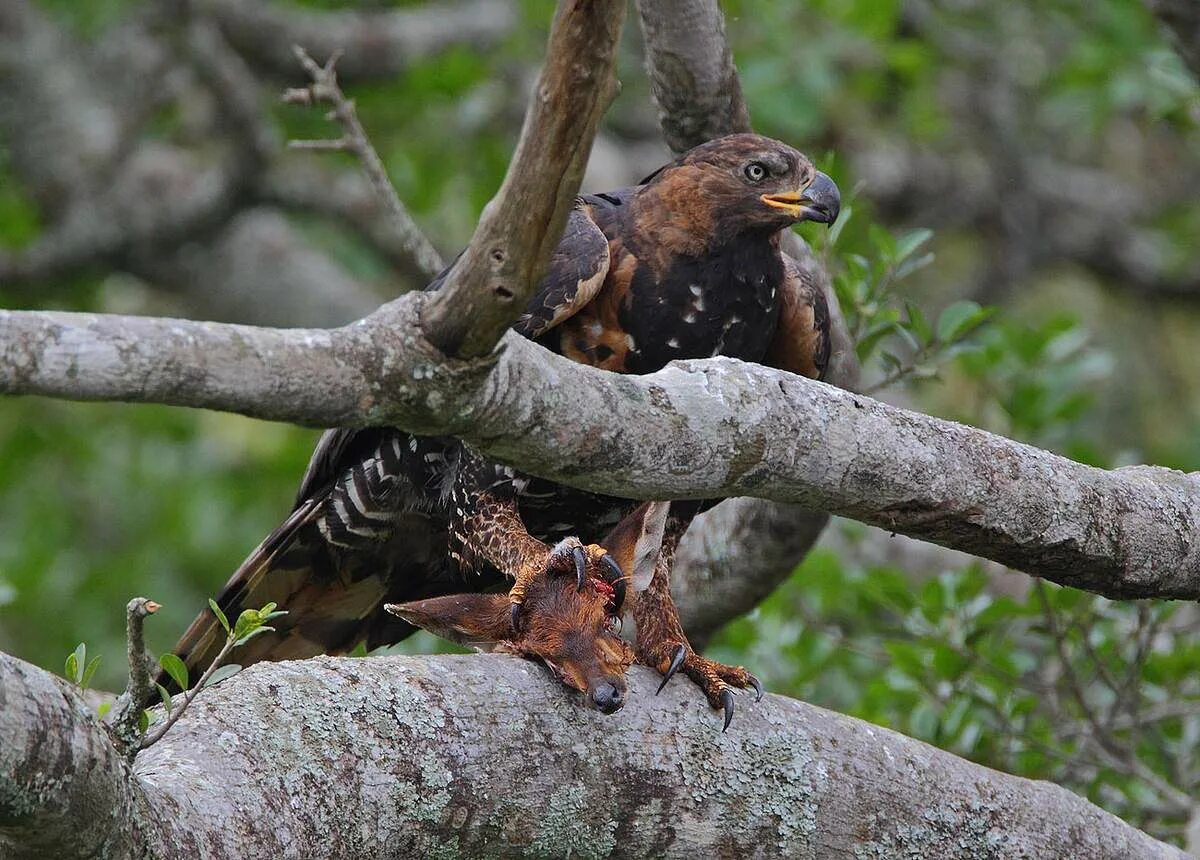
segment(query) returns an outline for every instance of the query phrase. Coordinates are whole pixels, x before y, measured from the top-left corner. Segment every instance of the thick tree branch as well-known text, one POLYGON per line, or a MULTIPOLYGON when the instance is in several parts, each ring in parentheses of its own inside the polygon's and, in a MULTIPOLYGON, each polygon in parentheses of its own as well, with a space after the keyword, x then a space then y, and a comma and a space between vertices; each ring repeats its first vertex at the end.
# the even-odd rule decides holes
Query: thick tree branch
POLYGON ((828 514, 813 512, 797 506, 749 498, 729 499, 696 519, 685 535, 672 571, 672 593, 691 643, 699 649, 727 622, 751 610, 768 596, 792 573, 821 535, 828 521, 828 514))
POLYGON ((86 399, 149 401, 220 409, 263 418, 324 426, 390 424, 421 433, 459 435, 488 453, 536 474, 586 489, 638 498, 695 498, 749 495, 843 515, 992 559, 1053 581, 1116 597, 1200 597, 1200 477, 1151 466, 1102 470, 956 423, 915 413, 775 370, 727 359, 675 363, 647 377, 610 374, 570 362, 510 333, 499 356, 465 363, 444 358, 420 336, 418 320, 425 293, 402 297, 359 323, 337 330, 276 330, 171 320, 34 312, 0 312, 0 392, 86 399))
POLYGON ((1064 789, 992 771, 879 727, 777 696, 744 705, 728 735, 689 684, 676 682, 654 697, 657 676, 642 668, 632 670, 629 705, 612 717, 588 709, 535 664, 504 656, 344 659, 257 665, 202 695, 166 738, 137 757, 132 778, 118 757, 105 751, 106 737, 66 682, 0 654, 0 731, 0 847, 21 858, 58 844, 57 857, 111 856, 301 857, 318 844, 326 857, 693 856, 883 857, 1182 858, 1184 854, 1143 834, 1064 789), (54 832, 34 830, 33 821, 47 821, 54 832))
POLYGON ((620 0, 564 0, 559 6, 547 45, 546 61, 529 101, 521 134, 502 187, 484 211, 472 239, 440 289, 423 311, 423 326, 430 340, 448 355, 469 358, 488 354, 527 304, 559 240, 584 171, 597 126, 615 91, 615 57, 625 6, 620 0))

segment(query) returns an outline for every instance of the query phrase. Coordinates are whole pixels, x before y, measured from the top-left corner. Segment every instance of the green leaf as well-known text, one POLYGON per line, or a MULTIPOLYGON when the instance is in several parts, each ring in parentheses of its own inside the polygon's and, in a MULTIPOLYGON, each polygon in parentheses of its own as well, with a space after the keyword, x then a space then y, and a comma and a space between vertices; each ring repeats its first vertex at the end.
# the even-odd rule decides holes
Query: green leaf
POLYGON ((101 655, 96 655, 88 662, 83 672, 82 678, 80 682, 80 686, 86 688, 93 676, 101 659, 101 655))
POLYGON ((927 253, 917 257, 913 257, 906 260, 897 266, 895 274, 895 278, 899 280, 903 279, 920 270, 927 267, 935 261, 935 255, 931 253, 927 253))
POLYGON ((241 641, 250 634, 262 624, 258 610, 250 609, 245 609, 239 616, 236 621, 231 635, 237 641, 241 641))
POLYGON ((877 250, 877 256, 883 261, 890 263, 897 259, 897 246, 896 241, 889 231, 876 224, 870 224, 868 230, 868 237, 877 250))
POLYGON ((82 671, 86 665, 86 644, 81 641, 67 658, 65 664, 65 677, 73 683, 79 685, 82 681, 82 671))
POLYGON ((226 616, 215 601, 211 597, 208 602, 210 607, 216 616, 221 625, 228 636, 231 632, 230 625, 226 616))
POLYGON ((184 662, 176 655, 172 653, 165 653, 159 657, 159 664, 163 669, 176 683, 181 690, 187 690, 189 687, 189 675, 188 670, 184 662))
POLYGON ((235 646, 241 646, 256 636, 263 633, 276 631, 273 626, 262 626, 256 627, 235 641, 235 646))
POLYGON ((922 344, 928 344, 932 339, 933 331, 926 317, 919 307, 910 300, 905 300, 905 307, 908 319, 908 328, 922 344))
POLYGON ((162 684, 155 684, 158 690, 165 709, 168 716, 172 711, 173 704, 171 695, 162 684))
POLYGON ((900 263, 907 259, 931 239, 934 234, 931 230, 920 228, 912 231, 899 238, 895 244, 895 263, 900 263))
POLYGON ((104 702, 100 703, 97 709, 96 715, 98 720, 103 720, 106 715, 110 712, 113 703, 109 700, 104 702))
POLYGON ((139 715, 138 723, 139 733, 144 734, 150 726, 151 720, 151 714, 149 710, 143 709, 139 715))
POLYGON ((937 326, 938 339, 944 343, 951 343, 965 336, 985 321, 992 313, 991 309, 981 308, 976 302, 966 300, 953 303, 943 310, 938 319, 937 326))
POLYGON ((836 246, 839 237, 843 229, 849 221, 853 213, 853 208, 848 205, 842 208, 838 219, 829 230, 826 239, 826 246, 831 248, 836 246))
POLYGON ((205 688, 213 686, 239 673, 242 669, 241 664, 231 663, 221 667, 214 672, 204 684, 205 688))
POLYGON ((888 321, 874 325, 860 338, 856 348, 860 361, 864 361, 870 356, 881 341, 888 335, 894 332, 897 327, 894 322, 888 321))

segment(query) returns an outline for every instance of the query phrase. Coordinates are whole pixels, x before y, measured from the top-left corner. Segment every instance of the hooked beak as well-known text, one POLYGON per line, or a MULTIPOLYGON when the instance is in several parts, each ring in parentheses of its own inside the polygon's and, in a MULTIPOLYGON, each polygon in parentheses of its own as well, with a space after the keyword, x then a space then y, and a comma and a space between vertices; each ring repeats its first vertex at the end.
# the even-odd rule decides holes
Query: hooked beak
POLYGON ((797 221, 814 221, 831 226, 836 220, 840 211, 840 194, 836 185, 828 176, 817 171, 813 180, 804 190, 772 195, 762 195, 761 199, 767 205, 787 211, 797 221))

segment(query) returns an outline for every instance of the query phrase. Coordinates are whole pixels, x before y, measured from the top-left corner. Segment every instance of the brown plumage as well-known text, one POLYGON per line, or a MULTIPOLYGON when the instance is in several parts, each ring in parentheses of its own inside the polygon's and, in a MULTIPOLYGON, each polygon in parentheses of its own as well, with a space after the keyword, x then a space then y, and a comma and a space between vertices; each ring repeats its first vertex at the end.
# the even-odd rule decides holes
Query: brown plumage
MULTIPOLYGON (((741 133, 704 144, 658 170, 639 186, 579 198, 542 284, 514 329, 574 361, 618 372, 651 373, 672 360, 722 355, 759 362, 819 379, 829 362, 829 316, 823 293, 780 248, 780 232, 802 219, 830 223, 838 216, 838 190, 802 153, 769 138, 741 133)), ((501 466, 454 440, 417 438, 390 428, 330 431, 322 440, 303 483, 294 514, 235 574, 218 601, 229 614, 273 600, 289 611, 278 634, 259 637, 250 659, 273 659, 398 640, 412 629, 394 619, 381 621, 378 606, 463 591, 479 591, 515 579, 510 597, 517 608, 535 582, 547 574, 604 562, 603 539, 637 504, 549 483, 501 466)), ((669 598, 669 571, 674 542, 704 503, 687 502, 660 509, 658 535, 666 531, 669 545, 643 570, 637 657, 669 676, 680 668, 702 686, 710 702, 732 716, 731 686, 757 685, 746 672, 706 661, 690 649, 669 598)), ((177 648, 186 661, 197 664, 216 638, 211 616, 200 616, 177 648)))

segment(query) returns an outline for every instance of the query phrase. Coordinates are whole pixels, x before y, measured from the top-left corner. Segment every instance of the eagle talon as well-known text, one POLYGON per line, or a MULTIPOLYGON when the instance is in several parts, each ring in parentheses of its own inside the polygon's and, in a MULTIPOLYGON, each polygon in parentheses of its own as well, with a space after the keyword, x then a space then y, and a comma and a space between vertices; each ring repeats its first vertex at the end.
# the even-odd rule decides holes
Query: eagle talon
POLYGON ((601 564, 607 570, 613 591, 613 599, 614 611, 619 614, 624 603, 626 592, 626 582, 624 572, 610 554, 606 553, 601 557, 601 564))
POLYGON ((734 697, 732 691, 727 687, 720 692, 720 702, 724 709, 724 723, 722 733, 726 732, 732 721, 735 708, 734 697))
POLYGON ((578 593, 582 593, 586 582, 587 566, 587 557, 582 546, 576 546, 572 548, 572 556, 574 563, 575 573, 578 593))
POLYGON ((519 635, 520 633, 520 619, 522 603, 512 603, 510 611, 510 620, 512 629, 514 634, 519 635))
POLYGON ((661 683, 656 691, 656 696, 660 693, 666 685, 682 666, 687 656, 687 648, 683 645, 678 645, 675 650, 669 666, 663 676, 661 683))
POLYGON ((764 693, 764 689, 762 684, 756 676, 748 673, 748 680, 749 686, 753 688, 756 695, 755 699, 756 703, 762 700, 764 693))

